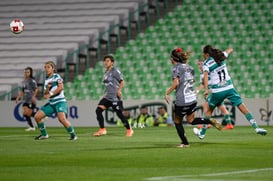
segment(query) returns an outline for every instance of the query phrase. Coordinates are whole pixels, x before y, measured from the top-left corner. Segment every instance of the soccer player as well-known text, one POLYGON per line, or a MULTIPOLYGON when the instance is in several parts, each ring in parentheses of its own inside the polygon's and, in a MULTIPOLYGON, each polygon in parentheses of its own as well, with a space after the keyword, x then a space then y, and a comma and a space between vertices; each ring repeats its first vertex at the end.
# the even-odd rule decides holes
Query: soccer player
POLYGON ((121 92, 124 85, 124 82, 123 77, 119 69, 117 69, 114 65, 115 60, 113 55, 109 54, 104 56, 104 64, 106 68, 104 75, 104 80, 103 80, 105 87, 105 92, 101 100, 100 100, 96 109, 97 120, 100 128, 97 132, 93 133, 93 136, 99 136, 106 135, 107 131, 104 124, 104 118, 102 114, 104 110, 105 110, 110 107, 114 110, 119 118, 122 122, 124 126, 127 130, 126 135, 127 137, 131 137, 134 133, 133 130, 128 122, 127 118, 123 116, 123 101, 121 100, 122 96, 122 92, 121 92))
POLYGON ((165 94, 165 100, 168 104, 171 102, 169 94, 174 90, 176 90, 176 98, 174 108, 174 121, 175 127, 179 136, 181 140, 181 144, 177 145, 177 147, 188 147, 190 146, 185 134, 184 128, 182 124, 183 117, 186 116, 187 122, 193 125, 200 124, 211 124, 217 128, 218 130, 222 130, 221 124, 214 119, 195 118, 195 112, 197 103, 196 94, 194 87, 194 70, 188 63, 188 59, 190 55, 190 52, 185 52, 180 48, 175 48, 171 53, 170 61, 173 65, 172 74, 172 84, 167 90, 165 94))
MULTIPOLYGON (((203 48, 203 55, 206 60, 205 60, 203 64, 204 82, 204 95, 208 102, 208 109, 206 112, 206 116, 207 118, 211 117, 213 111, 215 107, 221 105, 224 100, 227 99, 230 101, 233 106, 237 106, 240 111, 244 114, 246 118, 255 130, 257 134, 266 135, 267 133, 266 129, 261 128, 257 125, 256 121, 253 116, 249 111, 239 95, 234 88, 232 81, 230 77, 226 65, 226 61, 227 57, 220 49, 216 49, 209 45, 208 45, 203 48), (209 89, 212 93, 208 96, 209 89)), ((194 129, 194 133, 201 139, 203 139, 205 135, 202 129, 200 132, 198 129, 194 129)))
POLYGON ((57 74, 56 66, 53 61, 49 61, 47 62, 46 62, 44 67, 46 75, 46 78, 44 84, 44 98, 50 100, 46 104, 42 106, 40 110, 35 114, 35 119, 37 123, 39 130, 40 128, 41 135, 40 135, 34 138, 37 140, 41 140, 46 139, 49 137, 47 132, 43 118, 47 116, 51 116, 52 114, 56 113, 59 121, 66 129, 67 131, 70 135, 70 140, 77 140, 77 137, 75 133, 74 129, 71 124, 66 118, 67 108, 67 103, 64 94, 64 89, 63 80, 59 74, 57 74))
MULTIPOLYGON (((233 129, 233 126, 231 121, 229 112, 228 111, 224 105, 224 101, 222 104, 218 106, 219 110, 221 111, 224 116, 224 118, 227 124, 226 125, 223 129, 225 130, 229 130, 233 129)), ((198 61, 198 65, 200 72, 200 83, 196 91, 197 95, 204 87, 204 80, 203 67, 202 69, 204 60, 200 60, 198 61)), ((229 54, 232 53, 233 49, 232 48, 228 48, 227 50, 223 52, 226 57, 228 57, 229 54)), ((206 112, 208 108, 208 104, 206 100, 205 101, 203 105, 203 110, 204 114, 206 112)), ((207 127, 207 125, 201 125, 200 129, 201 128, 205 128, 201 130, 204 132, 205 132, 207 127)), ((195 127, 194 129, 196 129, 195 127)))
POLYGON ((32 122, 31 117, 32 117, 34 113, 34 109, 36 108, 36 96, 38 92, 37 83, 35 79, 33 77, 33 69, 30 67, 26 67, 24 70, 24 80, 22 84, 22 88, 20 93, 19 94, 16 98, 16 104, 18 103, 22 96, 23 98, 24 96, 23 105, 23 114, 29 126, 30 127, 24 130, 26 131, 35 131, 35 127, 32 122))

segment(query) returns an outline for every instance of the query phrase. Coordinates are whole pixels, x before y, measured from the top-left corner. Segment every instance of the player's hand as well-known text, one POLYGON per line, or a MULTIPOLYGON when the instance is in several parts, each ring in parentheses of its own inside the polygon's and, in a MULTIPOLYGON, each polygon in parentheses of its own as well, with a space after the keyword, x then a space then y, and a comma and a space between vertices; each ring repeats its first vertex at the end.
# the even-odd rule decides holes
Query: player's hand
POLYGON ((121 99, 122 95, 122 93, 123 92, 119 91, 117 93, 118 98, 121 99))
POLYGON ((169 104, 171 101, 170 96, 166 94, 165 93, 164 99, 165 97, 165 101, 169 104))
POLYGON ((207 90, 205 90, 203 94, 203 95, 206 100, 209 92, 208 90, 207 90))
POLYGON ((52 82, 48 82, 47 87, 48 88, 50 89, 52 86, 52 82))
POLYGON ((47 99, 51 97, 52 96, 48 93, 46 94, 44 94, 44 98, 47 99))
POLYGON ((233 49, 231 48, 229 48, 225 51, 229 54, 231 54, 233 51, 233 49))

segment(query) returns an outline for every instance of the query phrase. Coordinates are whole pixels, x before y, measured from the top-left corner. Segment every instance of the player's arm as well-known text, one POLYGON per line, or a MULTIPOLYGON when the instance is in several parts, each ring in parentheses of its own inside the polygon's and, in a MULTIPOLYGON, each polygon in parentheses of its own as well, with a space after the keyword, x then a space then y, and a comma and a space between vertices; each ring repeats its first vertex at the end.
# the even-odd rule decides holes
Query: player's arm
POLYGON ((64 86, 62 81, 58 81, 57 87, 58 88, 53 91, 51 91, 48 93, 52 96, 56 95, 57 94, 61 93, 62 90, 64 90, 64 86))
POLYGON ((204 87, 203 83, 200 83, 196 90, 196 94, 198 94, 204 87))
POLYGON ((203 94, 206 99, 207 96, 209 91, 208 90, 208 72, 206 71, 204 71, 204 93, 203 94))
POLYGON ((121 80, 119 86, 117 93, 117 95, 120 99, 122 96, 122 88, 123 88, 125 83, 123 82, 125 81, 121 80))
POLYGON ((233 50, 232 48, 228 48, 224 51, 223 52, 226 58, 227 56, 228 58, 229 54, 230 54, 234 51, 233 50))
POLYGON ((56 95, 59 94, 63 89, 64 91, 64 86, 62 80, 58 80, 57 89, 56 89, 53 91, 49 91, 49 90, 51 87, 52 86, 51 83, 48 83, 48 85, 45 92, 44 98, 46 98, 46 99, 56 95))
POLYGON ((169 104, 170 102, 170 96, 169 95, 172 91, 176 89, 176 88, 179 83, 179 77, 175 77, 177 78, 174 78, 172 84, 166 92, 164 97, 165 97, 166 102, 169 104))
POLYGON ((23 90, 21 91, 20 92, 16 98, 16 105, 18 103, 21 98, 24 94, 23 90))
POLYGON ((38 89, 37 87, 34 91, 32 98, 32 102, 35 103, 37 94, 38 93, 38 89))

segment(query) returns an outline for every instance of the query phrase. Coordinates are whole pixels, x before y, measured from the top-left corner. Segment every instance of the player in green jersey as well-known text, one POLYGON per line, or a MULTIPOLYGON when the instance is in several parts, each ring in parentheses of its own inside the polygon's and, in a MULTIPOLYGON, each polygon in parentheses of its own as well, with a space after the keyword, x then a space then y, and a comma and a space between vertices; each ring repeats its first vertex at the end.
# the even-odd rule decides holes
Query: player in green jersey
MULTIPOLYGON (((220 49, 216 49, 209 45, 208 45, 203 48, 203 55, 205 59, 203 64, 204 80, 204 95, 206 99, 207 97, 209 108, 206 112, 206 116, 207 118, 211 117, 213 111, 215 107, 221 105, 224 100, 227 99, 231 102, 232 105, 238 107, 239 110, 244 114, 246 118, 254 129, 255 129, 256 133, 262 135, 266 135, 267 131, 264 129, 259 127, 252 115, 249 111, 239 95, 234 88, 232 81, 230 77, 226 65, 226 61, 227 57, 220 49), (211 93, 208 97, 209 89, 211 93)), ((197 131, 195 128, 194 133, 201 139, 203 139, 205 135, 202 131, 197 131)))
POLYGON ((62 77, 58 74, 56 72, 56 65, 51 61, 47 61, 44 66, 46 75, 46 79, 44 83, 44 99, 48 99, 48 103, 47 103, 43 106, 41 108, 35 115, 35 119, 40 130, 41 133, 42 134, 34 138, 37 140, 47 139, 49 137, 43 120, 46 116, 50 116, 55 113, 56 113, 59 121, 66 129, 67 131, 70 135, 70 140, 77 140, 77 137, 71 124, 66 118, 67 108, 67 103, 64 94, 64 88, 63 81, 62 77))

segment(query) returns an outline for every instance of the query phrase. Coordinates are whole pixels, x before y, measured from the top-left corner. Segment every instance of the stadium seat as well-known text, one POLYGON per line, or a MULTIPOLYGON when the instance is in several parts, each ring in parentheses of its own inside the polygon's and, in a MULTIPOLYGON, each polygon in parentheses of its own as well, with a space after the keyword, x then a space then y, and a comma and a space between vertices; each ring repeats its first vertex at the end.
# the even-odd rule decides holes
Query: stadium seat
MULTIPOLYGON (((272 3, 256 1, 257 0, 245 1, 225 1, 222 3, 216 0, 211 0, 207 3, 203 0, 185 0, 182 5, 175 8, 173 12, 168 13, 164 18, 158 20, 154 25, 147 28, 145 32, 138 35, 135 40, 131 40, 123 47, 117 49, 115 56, 118 60, 116 65, 123 71, 126 84, 124 91, 126 99, 162 99, 166 87, 170 86, 172 64, 169 63, 170 53, 173 48, 180 46, 185 50, 191 50, 192 54, 190 61, 196 72, 196 78, 199 79, 197 61, 202 58, 202 46, 210 44, 220 49, 224 50, 229 47, 233 47, 234 51, 229 57, 227 63, 231 77, 232 77, 235 87, 243 97, 252 98, 266 98, 272 96, 272 86, 271 72, 273 71, 272 58, 272 39, 271 12, 272 3), (259 74, 255 73, 260 70, 259 74), (250 19, 253 22, 249 23, 250 19), (215 11, 220 9, 222 11, 215 11)), ((101 78, 91 78, 93 80, 97 79, 101 82, 93 82, 93 93, 99 95, 102 91, 101 78)), ((90 76, 92 77, 94 72, 98 76, 102 75, 103 69, 102 65, 97 65, 90 76)))

